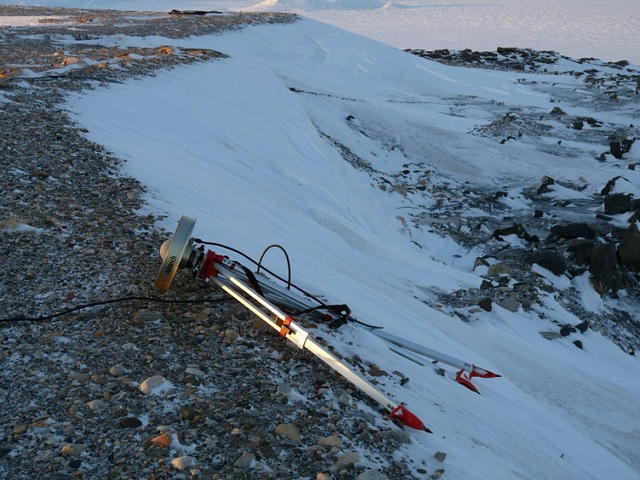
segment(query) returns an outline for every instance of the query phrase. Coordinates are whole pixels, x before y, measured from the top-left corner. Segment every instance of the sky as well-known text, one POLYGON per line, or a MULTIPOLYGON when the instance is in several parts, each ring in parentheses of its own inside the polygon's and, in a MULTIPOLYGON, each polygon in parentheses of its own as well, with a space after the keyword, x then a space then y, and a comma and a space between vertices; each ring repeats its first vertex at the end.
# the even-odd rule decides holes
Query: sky
MULTIPOLYGON (((441 185, 505 190, 510 209, 530 209, 521 188, 538 184, 543 173, 559 179, 584 183, 583 191, 554 190, 550 198, 587 198, 624 169, 634 189, 640 188, 640 178, 616 162, 593 162, 593 145, 570 140, 572 155, 559 157, 542 137, 501 145, 494 139, 468 134, 471 129, 516 108, 526 113, 547 111, 552 107, 543 76, 443 66, 402 52, 397 48, 309 18, 288 25, 256 26, 218 36, 182 39, 115 37, 98 39, 104 44, 210 48, 230 54, 230 58, 176 68, 154 76, 71 95, 66 106, 71 116, 88 131, 86 135, 126 161, 123 172, 140 180, 149 190, 144 212, 167 216, 159 225, 171 231, 182 214, 198 218, 193 236, 234 246, 246 252, 259 252, 272 243, 284 244, 291 258, 295 281, 306 289, 350 305, 356 317, 428 347, 501 374, 502 378, 475 381, 482 394, 478 396, 450 380, 456 370, 447 367, 447 377, 437 376, 432 365, 422 366, 392 352, 383 340, 351 324, 334 333, 320 333, 342 354, 371 359, 386 371, 400 370, 412 379, 406 386, 381 378, 380 388, 395 400, 406 403, 435 433, 411 432, 412 443, 403 447, 416 459, 431 459, 436 451, 447 452, 446 479, 635 479, 640 475, 640 386, 637 381, 640 362, 591 329, 581 337, 585 349, 575 348, 572 337, 548 341, 538 332, 556 329, 556 323, 581 323, 551 294, 540 293, 540 303, 533 309, 513 312, 497 306, 488 312, 436 304, 437 294, 480 287, 485 269, 473 266, 481 251, 463 246, 427 228, 413 227, 402 220, 409 210, 436 205, 431 196, 401 195, 381 190, 368 173, 352 168, 326 138, 337 140, 387 176, 396 175, 408 161, 429 172, 429 187, 441 185), (463 323, 457 313, 464 313, 470 321, 463 323)), ((559 277, 541 268, 537 272, 550 284, 578 289, 585 307, 598 312, 608 307, 584 277, 559 277)), ((598 112, 605 120, 628 125, 636 114, 629 109, 598 112)), ((572 92, 582 85, 574 76, 553 77, 560 91, 572 92)), ((567 97, 562 106, 576 116, 590 112, 567 97)), ((640 149, 633 148, 627 161, 640 161, 640 149)))

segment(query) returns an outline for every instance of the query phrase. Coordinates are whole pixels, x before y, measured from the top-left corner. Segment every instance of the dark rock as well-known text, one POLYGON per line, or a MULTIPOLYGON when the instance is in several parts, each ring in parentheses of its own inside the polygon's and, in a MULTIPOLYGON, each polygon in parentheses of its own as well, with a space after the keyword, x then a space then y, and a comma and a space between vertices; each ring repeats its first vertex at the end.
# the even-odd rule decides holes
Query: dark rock
POLYGON ((492 311, 492 302, 491 298, 487 297, 481 300, 477 303, 479 307, 488 312, 492 311))
POLYGON ((610 215, 625 213, 631 209, 631 205, 632 195, 621 193, 607 195, 604 200, 604 210, 605 214, 610 215))
POLYGON ((591 252, 595 245, 594 241, 581 241, 572 242, 567 248, 567 252, 571 253, 575 263, 580 264, 586 264, 588 263, 591 252))
POLYGON ((569 224, 553 226, 550 230, 551 237, 570 239, 585 238, 590 239, 596 237, 597 233, 591 226, 585 223, 571 223, 569 224))
POLYGON ((537 194, 539 195, 541 194, 550 192, 551 190, 548 185, 554 185, 556 181, 552 178, 545 175, 542 179, 541 184, 537 190, 537 194))
POLYGON ((542 210, 536 209, 534 212, 534 218, 542 218, 544 216, 544 212, 542 210))
POLYGON ((576 120, 572 122, 572 128, 578 130, 582 130, 584 126, 584 122, 581 120, 576 120))
POLYGON ((589 326, 589 325, 588 321, 585 321, 581 323, 576 325, 575 328, 583 334, 588 330, 589 326))
POLYGON ((179 408, 179 413, 182 418, 186 420, 192 420, 194 419, 196 415, 196 411, 194 407, 190 406, 183 406, 179 408))
POLYGON ((539 238, 536 236, 528 234, 528 233, 521 224, 517 224, 510 227, 507 227, 502 229, 498 229, 494 231, 492 237, 500 241, 504 240, 500 237, 511 235, 515 235, 527 241, 532 242, 538 242, 539 238))
POLYGON ((141 426, 142 424, 141 420, 135 417, 124 417, 119 420, 119 423, 121 427, 126 428, 136 428, 141 426))
POLYGON ((616 176, 608 181, 606 185, 603 188, 600 193, 602 196, 606 196, 612 193, 612 191, 616 185, 618 181, 624 181, 628 183, 630 182, 625 178, 621 176, 616 176))
POLYGON ((577 331, 575 327, 568 325, 564 325, 560 330, 560 334, 564 337, 568 336, 572 333, 574 333, 577 331))
POLYGON ((528 256, 526 260, 528 264, 537 264, 557 275, 561 275, 565 273, 567 269, 567 264, 565 259, 562 254, 561 254, 556 251, 551 251, 548 250, 544 251, 540 251, 528 256))
POLYGON ((560 107, 556 106, 549 112, 554 115, 566 115, 566 114, 560 107))
POLYGON ((610 151, 613 156, 618 159, 622 159, 624 154, 629 152, 633 143, 634 143, 635 139, 630 139, 625 135, 615 135, 610 138, 610 151))
POLYGON ((629 269, 633 271, 640 271, 640 234, 635 224, 629 228, 629 229, 622 239, 618 248, 618 253, 621 263, 629 269))
POLYGON ((573 343, 576 347, 582 350, 583 349, 583 345, 581 341, 579 340, 575 340, 573 343))
POLYGON ((610 291, 614 290, 615 284, 615 278, 614 276, 617 263, 617 259, 615 247, 614 243, 598 244, 593 248, 589 256, 589 270, 591 274, 591 281, 596 291, 602 296, 607 295, 610 291))

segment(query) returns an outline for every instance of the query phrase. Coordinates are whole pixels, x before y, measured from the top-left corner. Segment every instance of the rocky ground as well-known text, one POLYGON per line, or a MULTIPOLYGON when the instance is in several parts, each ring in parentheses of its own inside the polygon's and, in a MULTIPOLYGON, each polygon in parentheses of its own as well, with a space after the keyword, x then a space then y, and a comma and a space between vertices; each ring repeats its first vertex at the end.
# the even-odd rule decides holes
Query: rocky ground
POLYGON ((519 142, 534 144, 561 159, 583 154, 575 145, 593 152, 592 162, 609 163, 618 174, 602 179, 603 188, 590 196, 582 193, 587 187, 583 180, 558 182, 542 174, 538 184, 497 191, 480 190, 470 185, 432 185, 427 165, 410 164, 392 181, 380 179, 382 188, 401 189, 404 195, 418 197, 423 194, 442 199, 433 209, 412 214, 411 219, 415 228, 430 227, 470 247, 482 245, 486 254, 476 261, 477 268, 486 268, 485 280, 479 289, 439 295, 438 302, 465 320, 478 308, 491 310, 493 302, 511 310, 535 308, 540 296, 551 293, 580 320, 573 325, 559 324, 551 332, 540 332, 548 338, 573 335, 575 346, 582 348, 580 334, 587 328, 598 330, 632 355, 640 346, 640 321, 637 315, 640 296, 640 236, 637 221, 640 217, 640 195, 625 176, 634 175, 639 167, 638 145, 634 145, 640 133, 639 125, 615 123, 601 119, 609 111, 623 110, 636 111, 640 102, 640 69, 624 61, 612 63, 593 59, 571 59, 555 52, 513 48, 498 48, 496 52, 440 50, 407 50, 412 54, 451 65, 544 74, 537 80, 521 79, 559 104, 586 107, 594 116, 577 117, 566 114, 558 104, 545 113, 503 109, 498 105, 490 106, 498 118, 489 124, 478 126, 468 133, 494 139, 500 143, 519 142), (575 288, 557 289, 535 271, 536 264, 557 275, 573 279, 587 272, 595 289, 607 302, 608 307, 601 312, 585 311, 575 288), (558 75, 568 75, 581 80, 582 89, 567 90, 554 82, 558 75), (529 203, 530 211, 523 214, 507 207, 510 198, 520 197, 529 203), (471 209, 477 209, 473 216, 464 214, 471 209))
MULTIPOLYGON (((0 161, 2 166, 0 208, 0 363, 0 478, 22 479, 244 478, 375 479, 438 478, 446 471, 445 454, 437 451, 431 458, 409 460, 402 451, 409 440, 408 434, 316 359, 284 344, 241 309, 203 284, 181 275, 170 292, 160 297, 152 286, 159 266, 158 247, 169 234, 154 227, 155 218, 139 214, 144 186, 120 173, 121 160, 84 138, 82 128, 69 119, 62 106, 66 93, 154 72, 188 62, 214 61, 225 52, 170 48, 105 48, 96 39, 113 34, 176 37, 214 33, 258 23, 295 21, 295 16, 276 14, 167 14, 0 6, 0 16, 51 16, 35 27, 0 27, 0 161), (101 304, 53 317, 49 316, 93 302, 101 304)), ((375 383, 376 366, 357 359, 346 359, 375 383)), ((398 372, 388 381, 405 381, 398 372)))

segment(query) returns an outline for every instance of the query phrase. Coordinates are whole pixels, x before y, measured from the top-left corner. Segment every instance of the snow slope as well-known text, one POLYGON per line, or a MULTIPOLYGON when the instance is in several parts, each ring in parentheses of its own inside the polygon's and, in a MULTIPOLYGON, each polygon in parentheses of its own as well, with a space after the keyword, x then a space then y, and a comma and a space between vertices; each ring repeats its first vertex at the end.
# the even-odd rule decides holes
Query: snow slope
MULTIPOLYGON (((392 353, 382 341, 361 329, 343 326, 333 343, 346 355, 355 353, 389 371, 400 370, 412 379, 404 388, 388 380, 381 385, 390 396, 408 405, 436 434, 412 433, 413 469, 430 462, 435 451, 447 451, 446 476, 452 479, 634 479, 640 476, 640 387, 637 382, 640 363, 591 330, 586 333, 584 350, 576 349, 569 340, 547 341, 537 333, 550 325, 534 312, 509 312, 497 306, 466 324, 447 309, 426 306, 430 293, 479 286, 481 279, 472 266, 477 253, 426 230, 408 230, 398 218, 407 206, 405 197, 380 190, 369 175, 345 162, 328 137, 346 145, 380 172, 396 174, 408 159, 421 160, 433 167, 433 181, 474 182, 479 186, 516 188, 538 182, 542 173, 573 178, 579 173, 592 188, 609 177, 608 166, 588 164, 578 158, 567 158, 560 167, 557 158, 522 142, 499 149, 495 140, 466 134, 473 126, 491 119, 493 104, 549 110, 549 96, 516 78, 534 76, 448 67, 417 58, 380 43, 308 19, 289 25, 261 26, 219 36, 181 40, 146 38, 147 45, 175 43, 185 47, 206 47, 230 54, 228 59, 178 68, 155 76, 85 93, 69 101, 69 108, 91 138, 127 161, 126 171, 150 187, 149 210, 169 214, 163 225, 171 231, 182 213, 199 218, 194 236, 231 245, 255 256, 269 243, 285 245, 293 263, 294 282, 338 302, 347 302, 360 319, 383 326, 397 334, 502 374, 502 379, 476 381, 483 395, 477 396, 448 379, 392 353)), ((547 314, 572 325, 579 322, 550 295, 544 299, 547 314)), ((596 305, 600 300, 585 281, 584 298, 596 305)), ((123 45, 141 40, 120 37, 101 39, 123 45)), ((579 86, 576 79, 557 79, 571 87, 579 86)), ((633 112, 615 113, 624 120, 633 112)), ((269 266, 278 270, 277 258, 269 266)))

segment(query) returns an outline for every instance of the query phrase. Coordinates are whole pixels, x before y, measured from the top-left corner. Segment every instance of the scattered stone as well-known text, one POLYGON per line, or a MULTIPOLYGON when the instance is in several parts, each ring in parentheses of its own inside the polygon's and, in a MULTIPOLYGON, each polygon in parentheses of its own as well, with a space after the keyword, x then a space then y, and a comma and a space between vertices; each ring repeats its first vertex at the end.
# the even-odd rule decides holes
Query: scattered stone
POLYGON ((359 462, 361 456, 357 453, 352 451, 347 451, 338 457, 334 463, 334 468, 339 469, 355 463, 359 462))
POLYGON ((162 394, 172 387, 172 386, 163 376, 159 375, 155 375, 144 380, 140 385, 140 391, 146 395, 157 394, 162 394))
POLYGON ((587 331, 588 327, 589 329, 589 325, 588 321, 584 321, 574 327, 583 334, 587 331))
POLYGON ((126 428, 137 428, 141 426, 142 426, 142 421, 139 419, 135 417, 124 417, 119 420, 119 423, 121 427, 126 428))
POLYGON ((575 333, 577 330, 573 326, 569 325, 564 325, 566 326, 562 326, 560 330, 560 335, 564 337, 568 336, 572 333, 575 333))
POLYGON ((342 440, 341 438, 337 436, 331 435, 332 436, 318 438, 317 443, 318 445, 332 447, 341 447, 342 445, 342 440))
POLYGON ((521 303, 515 298, 512 297, 508 297, 498 303, 503 308, 512 312, 515 312, 519 310, 521 306, 521 303))
POLYGON ((27 432, 28 428, 28 424, 21 424, 14 426, 12 429, 12 435, 17 437, 22 435, 27 432))
POLYGON ((445 469, 437 469, 434 473, 433 478, 436 480, 440 479, 444 474, 445 473, 445 469))
POLYGON ((573 343, 576 347, 582 350, 583 348, 583 344, 580 340, 577 340, 573 341, 573 343))
POLYGON ((175 458, 171 461, 171 465, 177 470, 182 471, 190 469, 196 466, 197 462, 195 458, 190 456, 183 456, 175 458))
POLYGON ((196 416, 196 410, 193 406, 187 405, 189 406, 184 406, 180 407, 178 411, 181 417, 186 420, 193 420, 196 416))
POLYGON ((444 462, 445 458, 446 460, 447 454, 439 451, 435 453, 434 457, 440 462, 444 462))
POLYGON ((173 433, 169 432, 166 432, 153 438, 151 441, 154 446, 162 448, 168 448, 171 444, 173 440, 173 433))
POLYGON ((477 305, 484 310, 488 312, 492 311, 492 301, 490 297, 486 297, 477 302, 477 305))
POLYGON ((91 401, 87 403, 87 405, 91 410, 99 412, 107 408, 108 404, 105 401, 98 399, 91 401))
POLYGON ((628 212, 631 208, 632 195, 621 193, 611 194, 606 196, 604 200, 604 213, 607 215, 613 215, 620 214, 628 212))
POLYGON ((554 274, 559 276, 564 274, 567 269, 566 261, 562 254, 556 251, 546 250, 542 250, 529 255, 525 260, 530 264, 536 264, 548 270, 554 274))
POLYGON ((540 186, 538 188, 536 193, 539 195, 546 193, 548 193, 552 191, 549 187, 550 185, 554 185, 556 181, 552 178, 545 175, 542 179, 540 186))
POLYGON ((66 444, 61 448, 60 453, 65 456, 77 456, 81 454, 89 447, 83 444, 66 444))
POLYGON ((287 423, 283 423, 278 425, 275 430, 278 434, 286 437, 296 443, 299 443, 301 440, 301 436, 299 431, 295 425, 287 423))
POLYGON ((204 378, 207 374, 201 370, 192 367, 188 367, 185 371, 186 374, 195 376, 196 377, 200 378, 204 378))
POLYGON ((551 237, 570 239, 585 238, 590 239, 596 237, 597 233, 591 226, 585 223, 569 223, 569 224, 553 226, 550 230, 551 237))
POLYGON ((127 372, 126 368, 123 365, 119 364, 110 368, 109 372, 112 376, 117 377, 124 376, 127 372))
POLYGON ((402 429, 394 429, 389 432, 389 436, 396 441, 402 444, 410 444, 411 442, 411 437, 407 431, 402 429))
POLYGON ((618 248, 618 254, 621 262, 624 266, 633 271, 638 272, 640 271, 640 233, 634 223, 624 235, 618 248))
POLYGON ((538 242, 539 238, 534 235, 530 235, 521 224, 517 224, 512 226, 495 230, 492 236, 496 239, 502 241, 504 236, 514 235, 527 241, 528 242, 538 242))
POLYGON ((589 271, 591 275, 591 282, 597 292, 603 297, 615 289, 615 273, 617 261, 616 249, 614 243, 606 243, 604 244, 599 244, 593 247, 589 255, 589 271))
POLYGON ((244 469, 248 469, 252 467, 256 459, 256 457, 253 453, 245 452, 234 462, 234 467, 244 469))
POLYGON ((512 271, 510 267, 504 263, 497 263, 490 265, 487 274, 490 276, 507 276, 512 274, 512 271))
POLYGON ((547 331, 538 332, 547 340, 552 340, 560 338, 562 338, 562 336, 559 332, 547 331))
POLYGON ((373 470, 366 470, 360 474, 356 477, 356 480, 388 480, 388 477, 384 474, 380 472, 373 470))

